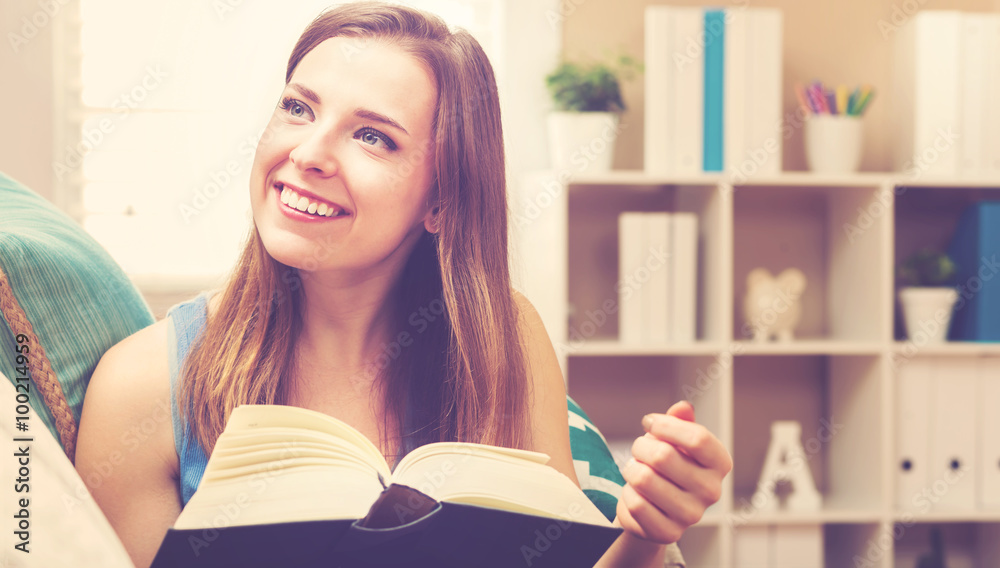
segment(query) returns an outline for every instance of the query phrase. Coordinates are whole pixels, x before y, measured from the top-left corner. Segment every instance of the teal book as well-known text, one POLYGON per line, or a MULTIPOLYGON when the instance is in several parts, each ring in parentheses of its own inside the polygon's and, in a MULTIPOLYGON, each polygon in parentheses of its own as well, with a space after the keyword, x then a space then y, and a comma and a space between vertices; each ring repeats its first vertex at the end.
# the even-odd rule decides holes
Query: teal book
POLYGON ((704 15, 705 29, 704 105, 703 171, 722 171, 724 162, 723 146, 724 142, 724 91, 725 11, 717 10, 706 10, 704 15))
POLYGON ((966 208, 959 219, 947 253, 956 265, 956 283, 959 294, 949 333, 949 339, 959 341, 1000 342, 1000 263, 1000 201, 987 201, 973 204, 966 208))

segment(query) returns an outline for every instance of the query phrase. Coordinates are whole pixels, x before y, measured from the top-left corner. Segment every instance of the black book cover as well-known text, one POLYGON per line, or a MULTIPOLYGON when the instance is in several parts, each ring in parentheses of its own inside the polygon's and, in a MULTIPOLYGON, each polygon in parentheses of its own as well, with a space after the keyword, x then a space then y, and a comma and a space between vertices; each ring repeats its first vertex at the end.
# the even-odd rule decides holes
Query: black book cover
POLYGON ((470 505, 435 501, 422 493, 404 486, 392 485, 381 495, 365 518, 357 520, 324 520, 245 526, 225 526, 220 514, 220 528, 169 530, 152 564, 152 568, 201 568, 239 566, 243 568, 372 568, 406 566, 508 568, 514 566, 527 566, 533 568, 593 566, 622 532, 622 528, 597 526, 470 505))

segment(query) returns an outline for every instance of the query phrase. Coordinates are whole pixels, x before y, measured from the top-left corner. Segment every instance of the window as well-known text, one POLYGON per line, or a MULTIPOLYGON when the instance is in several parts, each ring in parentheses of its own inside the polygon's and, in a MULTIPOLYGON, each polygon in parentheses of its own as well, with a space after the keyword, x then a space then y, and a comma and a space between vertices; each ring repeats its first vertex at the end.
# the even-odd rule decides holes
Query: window
MULTIPOLYGON (((55 174, 64 194, 77 201, 82 224, 137 281, 215 281, 232 267, 251 226, 248 184, 255 146, 283 88, 286 60, 301 30, 332 1, 310 0, 284 4, 220 0, 177 0, 152 3, 127 0, 81 0, 79 69, 67 64, 69 78, 78 69, 82 88, 80 97, 69 96, 65 112, 66 151, 56 157, 55 174)), ((498 0, 416 0, 404 3, 436 13, 453 26, 461 26, 477 37, 495 65, 501 39, 498 0)))

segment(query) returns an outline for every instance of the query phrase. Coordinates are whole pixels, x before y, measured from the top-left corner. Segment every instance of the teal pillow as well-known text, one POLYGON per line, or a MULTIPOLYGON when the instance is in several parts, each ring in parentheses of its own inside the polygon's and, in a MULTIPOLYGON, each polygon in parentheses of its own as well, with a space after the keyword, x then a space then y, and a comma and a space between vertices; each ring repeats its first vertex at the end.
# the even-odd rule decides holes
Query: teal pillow
POLYGON ((584 492, 610 521, 615 520, 617 504, 625 482, 603 436, 582 409, 571 397, 567 396, 570 440, 572 457, 579 482, 584 492))
MULTIPOLYGON (((154 322, 152 312, 136 288, 107 252, 81 226, 42 197, 0 171, 0 267, 6 275, 14 296, 42 346, 61 387, 74 419, 78 423, 86 389, 93 371, 102 355, 117 342, 154 322)), ((16 384, 25 369, 17 363, 17 343, 13 329, 13 308, 8 305, 0 312, 0 373, 16 384)), ((38 377, 31 377, 29 388, 30 404, 55 438, 62 442, 53 417, 35 383, 38 377)), ((29 342, 28 357, 38 358, 39 350, 29 342)), ((4 409, 5 417, 13 409, 4 409)))

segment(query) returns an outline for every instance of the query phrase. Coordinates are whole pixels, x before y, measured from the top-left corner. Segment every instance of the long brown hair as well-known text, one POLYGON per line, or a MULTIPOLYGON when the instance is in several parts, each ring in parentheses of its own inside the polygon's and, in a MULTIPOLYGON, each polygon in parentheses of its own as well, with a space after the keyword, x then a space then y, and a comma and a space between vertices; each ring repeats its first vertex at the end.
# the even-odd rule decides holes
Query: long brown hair
MULTIPOLYGON (((402 49, 432 70, 439 93, 433 121, 435 182, 431 189, 439 209, 438 233, 423 232, 389 298, 398 307, 394 323, 398 332, 407 330, 414 343, 396 346, 369 368, 384 402, 383 427, 391 417, 404 426, 407 407, 411 413, 401 452, 432 441, 458 440, 521 448, 531 445, 527 408, 529 389, 526 362, 518 326, 519 313, 511 290, 507 252, 507 210, 503 142, 496 83, 491 66, 479 43, 464 30, 451 31, 439 17, 407 7, 380 2, 362 2, 337 6, 319 15, 302 33, 287 63, 286 84, 303 57, 324 40, 338 36, 386 42, 402 49)), ((239 260, 221 293, 221 303, 187 358, 180 405, 206 453, 210 453, 232 410, 240 404, 285 404, 291 371, 297 367, 295 345, 301 331, 302 289, 298 269, 280 263, 268 254, 254 224, 239 260)))

